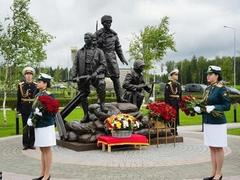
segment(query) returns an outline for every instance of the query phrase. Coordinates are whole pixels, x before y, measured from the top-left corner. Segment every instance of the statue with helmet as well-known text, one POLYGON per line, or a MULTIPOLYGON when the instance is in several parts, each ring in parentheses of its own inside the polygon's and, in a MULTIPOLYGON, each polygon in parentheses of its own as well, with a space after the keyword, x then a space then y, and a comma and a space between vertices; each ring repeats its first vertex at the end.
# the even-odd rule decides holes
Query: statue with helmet
POLYGON ((135 104, 139 110, 141 106, 144 98, 143 90, 149 93, 150 93, 151 89, 144 81, 144 78, 142 73, 144 69, 145 64, 144 61, 140 60, 136 60, 134 63, 133 68, 130 73, 127 74, 123 83, 123 87, 125 90, 123 97, 123 99, 130 103, 135 104))
POLYGON ((125 58, 123 54, 120 42, 117 33, 113 30, 111 29, 112 17, 109 15, 105 15, 101 18, 101 22, 103 26, 104 27, 96 31, 95 35, 97 40, 97 45, 104 53, 106 59, 107 67, 106 76, 111 78, 112 82, 113 82, 114 88, 116 95, 117 102, 125 102, 122 98, 121 86, 120 84, 119 77, 120 73, 118 64, 116 54, 122 63, 128 65, 128 63, 125 58))

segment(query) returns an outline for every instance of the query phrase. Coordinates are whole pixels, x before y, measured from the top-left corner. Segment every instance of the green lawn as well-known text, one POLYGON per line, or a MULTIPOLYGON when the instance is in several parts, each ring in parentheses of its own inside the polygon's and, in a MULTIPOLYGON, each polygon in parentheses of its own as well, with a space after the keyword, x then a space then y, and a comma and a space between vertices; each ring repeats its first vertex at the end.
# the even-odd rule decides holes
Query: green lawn
POLYGON ((235 128, 233 129, 228 129, 228 134, 235 135, 236 135, 240 136, 240 128, 235 128))
MULTIPOLYGON (((4 112, 0 111, 0 137, 15 135, 15 111, 9 110, 8 112, 7 110, 8 122, 8 123, 6 127, 3 127, 3 113, 4 112)), ((180 124, 183 125, 199 125, 202 123, 202 119, 200 115, 194 116, 195 117, 187 116, 182 112, 180 110, 180 124)), ((65 119, 69 121, 75 120, 79 120, 82 118, 83 114, 83 112, 81 108, 77 108, 65 119)), ((231 108, 231 110, 225 113, 228 122, 233 122, 233 108, 231 108)), ((238 111, 237 109, 238 115, 240 112, 240 108, 238 105, 238 111)), ((234 134, 235 130, 234 130, 230 130, 230 135, 233 131, 234 134)), ((240 130, 236 130, 236 133, 239 133, 240 135, 240 130)), ((143 108, 143 114, 146 112, 143 108)), ((21 123, 21 119, 20 122, 20 127, 22 126, 21 123)), ((239 123, 240 119, 238 119, 238 121, 239 123)), ((20 131, 21 133, 21 130, 20 131)))
MULTIPOLYGON (((5 128, 3 125, 3 112, 4 111, 0 110, 0 137, 2 137, 14 135, 16 134, 16 112, 12 110, 8 110, 7 113, 8 118, 7 125, 5 128)), ((80 120, 83 115, 83 112, 81 108, 77 108, 65 119, 69 121, 74 120, 80 120)), ((22 121, 20 116, 20 133, 22 133, 22 121)))

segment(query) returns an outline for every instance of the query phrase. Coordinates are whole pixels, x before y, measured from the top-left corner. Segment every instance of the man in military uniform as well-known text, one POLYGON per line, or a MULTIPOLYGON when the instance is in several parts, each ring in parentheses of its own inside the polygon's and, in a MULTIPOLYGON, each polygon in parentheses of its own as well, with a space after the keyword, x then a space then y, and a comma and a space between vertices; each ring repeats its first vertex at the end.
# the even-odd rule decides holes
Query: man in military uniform
POLYGON ((89 121, 88 110, 88 103, 87 98, 90 93, 90 84, 92 84, 96 89, 100 103, 100 107, 102 111, 106 112, 107 110, 105 106, 104 107, 105 99, 105 78, 106 62, 103 51, 98 48, 94 47, 92 43, 93 39, 92 40, 93 36, 91 33, 87 33, 84 35, 84 39, 85 43, 84 47, 79 50, 78 50, 75 61, 74 61, 72 69, 72 75, 73 79, 77 81, 78 85, 78 89, 81 94, 81 99, 80 99, 84 113, 84 117, 82 121, 80 122, 87 122, 89 121))
POLYGON ((134 63, 133 68, 130 73, 127 74, 123 83, 123 87, 125 90, 123 97, 126 101, 136 105, 138 108, 139 110, 141 106, 143 101, 144 95, 142 91, 144 90, 150 93, 151 89, 151 88, 146 85, 144 81, 144 79, 142 73, 144 69, 145 63, 144 65, 144 61, 140 60, 136 60, 134 63))
POLYGON ((96 34, 97 40, 98 48, 102 49, 105 55, 106 60, 107 64, 107 76, 110 77, 113 82, 114 88, 116 94, 117 102, 123 102, 123 100, 121 96, 122 95, 121 91, 121 87, 119 79, 119 74, 120 74, 116 56, 116 53, 122 63, 127 65, 128 64, 123 54, 117 33, 111 29, 110 29, 112 21, 112 17, 108 15, 104 15, 101 19, 101 22, 103 26, 100 30, 96 31, 95 36, 96 34))
POLYGON ((31 127, 27 126, 27 121, 32 109, 32 104, 34 100, 35 95, 37 92, 36 84, 37 83, 33 82, 33 76, 35 72, 35 70, 31 67, 25 67, 22 72, 24 76, 24 81, 23 81, 18 84, 17 99, 17 113, 21 113, 22 118, 23 132, 23 137, 22 141, 23 145, 23 150, 30 149, 35 149, 34 146, 35 137, 34 135, 34 131, 33 127, 31 127))
POLYGON ((176 122, 176 134, 178 134, 177 131, 177 125, 179 125, 179 103, 181 99, 182 93, 181 86, 179 82, 178 81, 178 76, 179 70, 177 69, 175 69, 169 73, 169 80, 165 87, 165 90, 164 94, 165 102, 172 106, 176 109, 177 113, 176 122))

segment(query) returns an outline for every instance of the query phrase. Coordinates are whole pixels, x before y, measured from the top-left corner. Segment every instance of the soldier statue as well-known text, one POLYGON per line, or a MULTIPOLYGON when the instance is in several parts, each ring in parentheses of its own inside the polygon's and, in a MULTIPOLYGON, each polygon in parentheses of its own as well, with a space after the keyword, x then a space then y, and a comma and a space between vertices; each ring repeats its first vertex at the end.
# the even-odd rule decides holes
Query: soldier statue
POLYGON ((101 19, 101 22, 103 26, 104 27, 96 31, 95 36, 96 34, 98 48, 102 49, 104 53, 106 59, 107 65, 107 76, 110 77, 113 83, 115 92, 116 94, 117 102, 125 102, 122 98, 121 85, 120 86, 119 76, 120 72, 119 71, 119 67, 117 62, 116 53, 122 63, 128 65, 128 64, 123 54, 122 50, 117 33, 111 29, 110 29, 112 21, 112 17, 108 15, 104 15, 101 19))
POLYGON ((132 71, 127 74, 123 83, 123 87, 125 90, 123 97, 123 99, 130 103, 135 104, 139 110, 141 106, 143 101, 144 96, 143 91, 144 90, 150 93, 151 89, 148 85, 145 84, 144 79, 142 73, 144 69, 145 63, 144 65, 144 61, 140 60, 136 60, 134 63, 132 71))
MULTIPOLYGON (((178 69, 173 69, 169 74, 169 80, 165 87, 164 98, 165 98, 165 102, 172 106, 176 109, 177 113, 176 121, 176 125, 175 130, 176 128, 176 134, 178 135, 177 129, 177 125, 179 125, 179 105, 181 98, 182 94, 181 85, 178 81, 178 77, 179 71, 178 69)), ((173 133, 173 130, 172 131, 173 133)))
POLYGON ((82 121, 80 121, 84 123, 89 121, 88 110, 88 102, 87 98, 90 93, 90 85, 93 85, 96 89, 100 103, 100 109, 105 112, 107 111, 106 107, 104 106, 105 102, 105 80, 106 62, 104 54, 102 50, 98 48, 93 46, 93 36, 91 33, 87 33, 84 35, 84 39, 85 43, 84 47, 79 50, 78 50, 75 61, 74 61, 72 69, 72 76, 75 81, 77 81, 78 85, 78 89, 81 94, 80 102, 81 102, 84 113, 84 116, 82 121))
POLYGON ((32 109, 32 104, 34 100, 34 98, 37 93, 37 89, 36 84, 37 83, 33 82, 33 76, 35 72, 35 70, 31 67, 25 67, 22 72, 23 76, 24 76, 24 80, 18 84, 17 99, 17 113, 20 113, 22 117, 23 133, 22 143, 23 145, 23 150, 31 149, 35 149, 34 144, 35 139, 34 132, 34 128, 32 127, 27 126, 27 121, 32 109))

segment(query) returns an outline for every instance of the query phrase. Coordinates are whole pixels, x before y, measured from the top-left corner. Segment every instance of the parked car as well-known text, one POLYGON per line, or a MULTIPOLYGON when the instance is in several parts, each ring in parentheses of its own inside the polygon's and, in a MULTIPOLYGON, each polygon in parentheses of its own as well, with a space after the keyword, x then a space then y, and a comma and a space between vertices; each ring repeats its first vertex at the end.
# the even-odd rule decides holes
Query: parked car
POLYGON ((203 84, 192 83, 190 84, 186 84, 185 87, 185 92, 204 92, 204 91, 207 87, 207 86, 203 84))
POLYGON ((62 89, 66 89, 67 87, 65 85, 61 84, 58 84, 51 86, 51 88, 62 89))
POLYGON ((237 89, 233 87, 227 86, 226 85, 227 91, 228 89, 229 94, 234 95, 240 95, 240 91, 237 89))
MULTIPOLYGON (((186 84, 185 87, 185 92, 204 92, 204 91, 207 87, 207 85, 203 84, 192 83, 190 84, 186 84)), ((237 89, 233 87, 229 86, 225 86, 227 89, 229 93, 229 94, 234 95, 240 95, 240 91, 237 89)))

